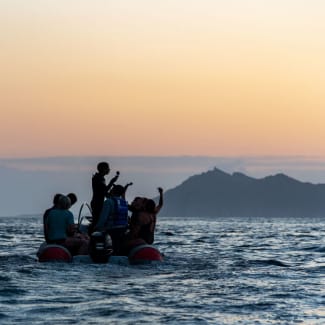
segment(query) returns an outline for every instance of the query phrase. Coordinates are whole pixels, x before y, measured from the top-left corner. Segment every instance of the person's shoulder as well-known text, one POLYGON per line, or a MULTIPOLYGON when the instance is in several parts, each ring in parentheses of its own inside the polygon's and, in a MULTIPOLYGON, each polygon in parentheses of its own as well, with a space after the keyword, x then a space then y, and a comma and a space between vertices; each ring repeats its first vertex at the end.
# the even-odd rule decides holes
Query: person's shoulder
POLYGON ((92 175, 92 179, 94 180, 98 179, 99 175, 100 177, 99 173, 96 173, 92 175))
POLYGON ((113 205, 115 205, 117 201, 116 200, 114 197, 108 197, 107 200, 108 204, 113 205))
POLYGON ((47 216, 50 212, 51 211, 55 208, 53 207, 46 209, 43 215, 43 216, 47 216))
POLYGON ((107 206, 111 206, 115 205, 115 202, 113 198, 111 197, 107 197, 104 202, 104 205, 107 206))
POLYGON ((52 214, 55 215, 73 215, 71 211, 67 209, 64 209, 55 208, 51 209, 49 213, 52 215, 52 214))
POLYGON ((62 212, 59 212, 67 216, 71 217, 72 216, 73 218, 73 214, 70 210, 67 209, 63 210, 59 210, 62 212))
POLYGON ((105 177, 102 175, 98 173, 97 173, 93 175, 92 180, 92 181, 97 183, 101 183, 105 184, 105 177))
POLYGON ((73 213, 69 210, 62 210, 64 213, 65 217, 69 219, 70 220, 74 220, 74 218, 73 213))
POLYGON ((58 213, 59 210, 60 212, 60 210, 54 207, 50 208, 45 211, 45 214, 50 215, 58 213))

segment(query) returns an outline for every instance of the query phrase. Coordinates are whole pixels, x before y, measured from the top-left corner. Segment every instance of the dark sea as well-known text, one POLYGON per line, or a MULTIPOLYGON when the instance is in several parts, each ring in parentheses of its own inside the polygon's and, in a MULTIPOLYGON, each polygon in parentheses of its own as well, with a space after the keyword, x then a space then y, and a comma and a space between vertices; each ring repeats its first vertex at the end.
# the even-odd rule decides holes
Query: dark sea
POLYGON ((116 259, 108 264, 95 264, 77 259, 70 264, 58 263, 38 263, 35 255, 39 245, 43 242, 41 216, 0 217, 0 324, 298 324, 325 324, 325 219, 250 219, 246 218, 222 219, 178 219, 159 219, 157 229, 155 246, 165 255, 165 262, 146 265, 129 265, 125 259, 116 259))

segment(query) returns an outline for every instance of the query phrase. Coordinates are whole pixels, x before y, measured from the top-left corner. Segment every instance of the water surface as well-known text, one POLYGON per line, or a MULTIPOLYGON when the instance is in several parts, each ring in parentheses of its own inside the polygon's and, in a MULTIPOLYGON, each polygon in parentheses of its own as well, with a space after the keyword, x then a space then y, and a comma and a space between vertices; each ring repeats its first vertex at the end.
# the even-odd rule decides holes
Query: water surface
POLYGON ((58 263, 37 263, 35 253, 43 240, 42 233, 41 216, 1 217, 0 220, 0 314, 0 324, 7 324, 211 324, 325 324, 325 221, 318 219, 214 219, 161 219, 158 224, 155 244, 165 256, 165 263, 131 266, 123 260, 115 260, 112 264, 98 265, 79 260, 70 264, 58 263))

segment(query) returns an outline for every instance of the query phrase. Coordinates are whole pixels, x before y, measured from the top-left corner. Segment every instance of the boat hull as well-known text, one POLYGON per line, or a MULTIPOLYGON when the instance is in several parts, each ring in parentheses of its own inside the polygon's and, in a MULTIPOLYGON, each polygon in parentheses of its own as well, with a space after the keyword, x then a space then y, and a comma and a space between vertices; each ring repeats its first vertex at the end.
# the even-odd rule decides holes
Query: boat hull
MULTIPOLYGON (((157 248, 151 245, 142 244, 132 248, 128 256, 120 256, 120 258, 127 258, 130 265, 131 264, 147 264, 153 262, 163 262, 163 256, 157 248)), ((66 248, 60 245, 54 244, 49 244, 43 243, 40 247, 37 253, 38 261, 41 262, 63 262, 67 263, 72 262, 74 258, 66 248)), ((115 260, 118 260, 118 256, 112 256, 108 259, 108 263, 114 263, 115 260)), ((91 258, 87 254, 85 261, 93 262, 91 258)))
POLYGON ((128 257, 130 264, 143 264, 153 262, 151 261, 161 262, 163 261, 163 257, 159 250, 153 246, 151 245, 143 244, 135 247, 131 250, 128 256, 128 257))
POLYGON ((71 262, 72 260, 72 256, 70 252, 64 247, 60 245, 54 244, 49 244, 43 243, 40 247, 37 253, 38 261, 41 262, 71 262))

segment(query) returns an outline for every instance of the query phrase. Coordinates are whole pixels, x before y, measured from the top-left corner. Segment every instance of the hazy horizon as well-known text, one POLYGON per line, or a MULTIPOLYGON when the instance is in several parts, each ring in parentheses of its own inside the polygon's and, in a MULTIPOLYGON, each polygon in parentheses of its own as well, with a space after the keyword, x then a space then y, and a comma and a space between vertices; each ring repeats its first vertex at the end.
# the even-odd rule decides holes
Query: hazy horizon
POLYGON ((189 177, 212 169, 217 168, 229 173, 240 172, 252 177, 261 178, 272 174, 283 173, 300 181, 315 183, 325 183, 325 157, 222 157, 200 156, 169 156, 149 157, 131 156, 127 157, 109 156, 76 156, 68 157, 26 158, 18 159, 14 158, 0 159, 0 178, 2 183, 0 187, 0 216, 10 216, 20 214, 42 213, 51 203, 53 195, 58 192, 75 192, 80 198, 74 210, 75 214, 83 201, 89 202, 91 197, 91 176, 96 170, 97 163, 102 160, 108 161, 111 166, 111 173, 107 180, 114 175, 118 169, 121 173, 119 183, 124 184, 131 182, 135 183, 127 191, 127 199, 130 200, 138 195, 153 197, 157 195, 157 187, 162 186, 166 191, 180 184, 189 177))

